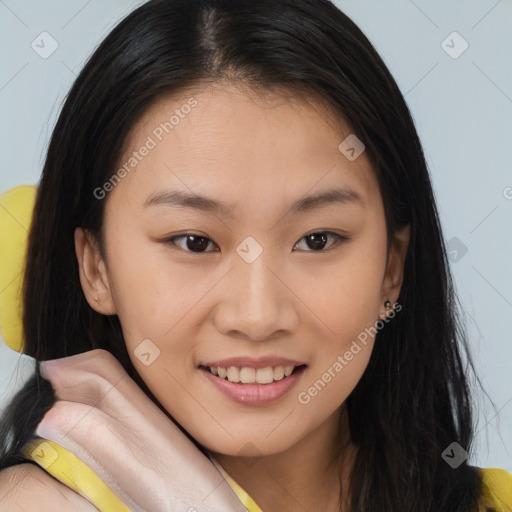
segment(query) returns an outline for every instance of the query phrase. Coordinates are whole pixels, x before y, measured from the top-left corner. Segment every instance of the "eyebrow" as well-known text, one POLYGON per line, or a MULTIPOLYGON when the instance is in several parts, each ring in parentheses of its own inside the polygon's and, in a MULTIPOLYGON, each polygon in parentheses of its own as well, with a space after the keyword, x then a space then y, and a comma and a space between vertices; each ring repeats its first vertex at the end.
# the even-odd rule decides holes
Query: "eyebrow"
MULTIPOLYGON (((186 193, 181 191, 163 191, 154 194, 147 198, 143 207, 166 205, 164 206, 169 206, 189 208, 226 217, 232 219, 235 217, 234 212, 236 205, 226 203, 204 196, 186 193)), ((351 188, 337 188, 302 197, 292 204, 287 212, 291 214, 297 214, 306 212, 333 204, 358 204, 364 207, 364 202, 360 194, 351 188)))

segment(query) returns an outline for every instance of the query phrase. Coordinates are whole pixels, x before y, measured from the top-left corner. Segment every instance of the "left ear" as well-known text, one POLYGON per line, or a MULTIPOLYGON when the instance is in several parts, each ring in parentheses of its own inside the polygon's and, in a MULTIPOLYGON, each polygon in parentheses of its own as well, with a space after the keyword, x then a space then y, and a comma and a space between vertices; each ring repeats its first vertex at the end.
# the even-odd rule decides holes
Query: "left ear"
MULTIPOLYGON (((387 265, 382 287, 382 291, 381 304, 388 300, 393 304, 397 301, 403 281, 404 269, 405 260, 410 240, 410 224, 395 232, 390 246, 387 265)), ((385 313, 385 309, 383 305, 382 311, 385 313)))

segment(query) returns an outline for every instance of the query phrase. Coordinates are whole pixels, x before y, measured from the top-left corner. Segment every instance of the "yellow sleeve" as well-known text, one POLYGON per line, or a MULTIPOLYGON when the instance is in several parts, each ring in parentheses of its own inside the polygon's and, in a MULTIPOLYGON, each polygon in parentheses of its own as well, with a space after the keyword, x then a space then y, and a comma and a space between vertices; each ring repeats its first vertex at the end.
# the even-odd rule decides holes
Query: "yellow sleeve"
MULTIPOLYGON (((87 499, 101 512, 129 512, 129 509, 101 479, 81 460, 71 452, 52 441, 40 438, 31 440, 25 444, 22 450, 25 456, 35 462, 51 475, 87 499)), ((263 512, 243 488, 233 479, 227 473, 213 457, 212 461, 236 494, 241 502, 249 512, 263 512)))
POLYGON ((98 476, 82 461, 72 453, 54 442, 43 439, 36 439, 28 442, 24 445, 23 452, 30 459, 34 461, 47 472, 82 496, 86 498, 101 512, 130 512, 130 510, 98 476))
MULTIPOLYGON (((72 453, 54 442, 43 439, 34 439, 24 444, 23 453, 50 474, 88 500, 101 512, 129 512, 129 509, 101 479, 82 461, 72 453)), ((512 474, 502 469, 494 468, 480 468, 482 477, 481 512, 512 512, 512 474)), ((215 459, 211 457, 212 461, 249 512, 262 512, 262 510, 243 488, 225 471, 215 459)))
POLYGON ((494 512, 512 512, 512 474, 502 469, 492 468, 481 468, 482 480, 483 485, 481 498, 482 502, 481 508, 481 512, 486 512, 491 509, 494 512))

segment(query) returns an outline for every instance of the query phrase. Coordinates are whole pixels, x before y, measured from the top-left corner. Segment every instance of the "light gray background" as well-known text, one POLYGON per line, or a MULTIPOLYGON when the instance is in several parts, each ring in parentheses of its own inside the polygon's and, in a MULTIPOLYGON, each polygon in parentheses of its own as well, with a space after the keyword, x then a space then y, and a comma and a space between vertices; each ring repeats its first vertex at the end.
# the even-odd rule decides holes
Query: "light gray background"
MULTIPOLYGON (((476 396, 478 406, 477 449, 470 462, 481 467, 500 467, 512 472, 512 205, 511 145, 512 139, 512 4, 510 0, 454 1, 383 1, 339 0, 335 3, 358 24, 378 50, 397 81, 412 111, 425 151, 432 176, 446 239, 452 249, 452 268, 458 292, 466 314, 471 344, 479 375, 499 411, 498 415, 481 393, 476 396), (463 49, 464 41, 456 36, 447 37, 456 30, 470 46, 457 58, 452 58, 444 49, 455 55, 463 49)), ((64 97, 85 60, 118 20, 142 3, 131 0, 55 0, 44 2, 33 0, 0 0, 0 105, 2 116, 0 143, 0 193, 20 184, 37 184, 41 170, 46 146, 64 97), (45 60, 31 48, 31 43, 45 30, 59 43, 56 51, 45 60)), ((0 345, 0 408, 19 386, 32 367, 32 360, 9 349, 1 340, 0 345)))

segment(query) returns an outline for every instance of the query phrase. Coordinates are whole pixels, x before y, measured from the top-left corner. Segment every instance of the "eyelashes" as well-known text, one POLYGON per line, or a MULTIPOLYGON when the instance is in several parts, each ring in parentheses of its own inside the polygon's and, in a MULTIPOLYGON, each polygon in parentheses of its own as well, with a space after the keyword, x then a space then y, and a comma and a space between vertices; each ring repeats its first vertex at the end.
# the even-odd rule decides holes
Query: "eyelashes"
MULTIPOLYGON (((161 240, 162 243, 171 245, 186 252, 198 254, 218 251, 205 250, 212 245, 218 247, 217 244, 207 237, 197 233, 190 232, 170 237, 161 240), (179 245, 180 240, 184 242, 183 245, 179 245)), ((304 240, 306 244, 311 243, 317 248, 312 249, 305 249, 304 252, 327 252, 350 240, 348 237, 339 234, 331 231, 316 231, 305 235, 295 243, 294 248, 304 240), (333 243, 329 245, 327 249, 317 247, 327 243, 328 238, 333 239, 333 243)))
MULTIPOLYGON (((331 231, 315 231, 303 237, 298 241, 296 245, 303 240, 310 241, 315 243, 319 241, 314 239, 319 235, 324 235, 323 239, 330 237, 334 238, 334 242, 328 249, 316 250, 318 249, 308 250, 305 252, 326 252, 349 240, 348 237, 343 236, 331 231)), ((320 239, 320 244, 322 244, 324 240, 320 239)))

